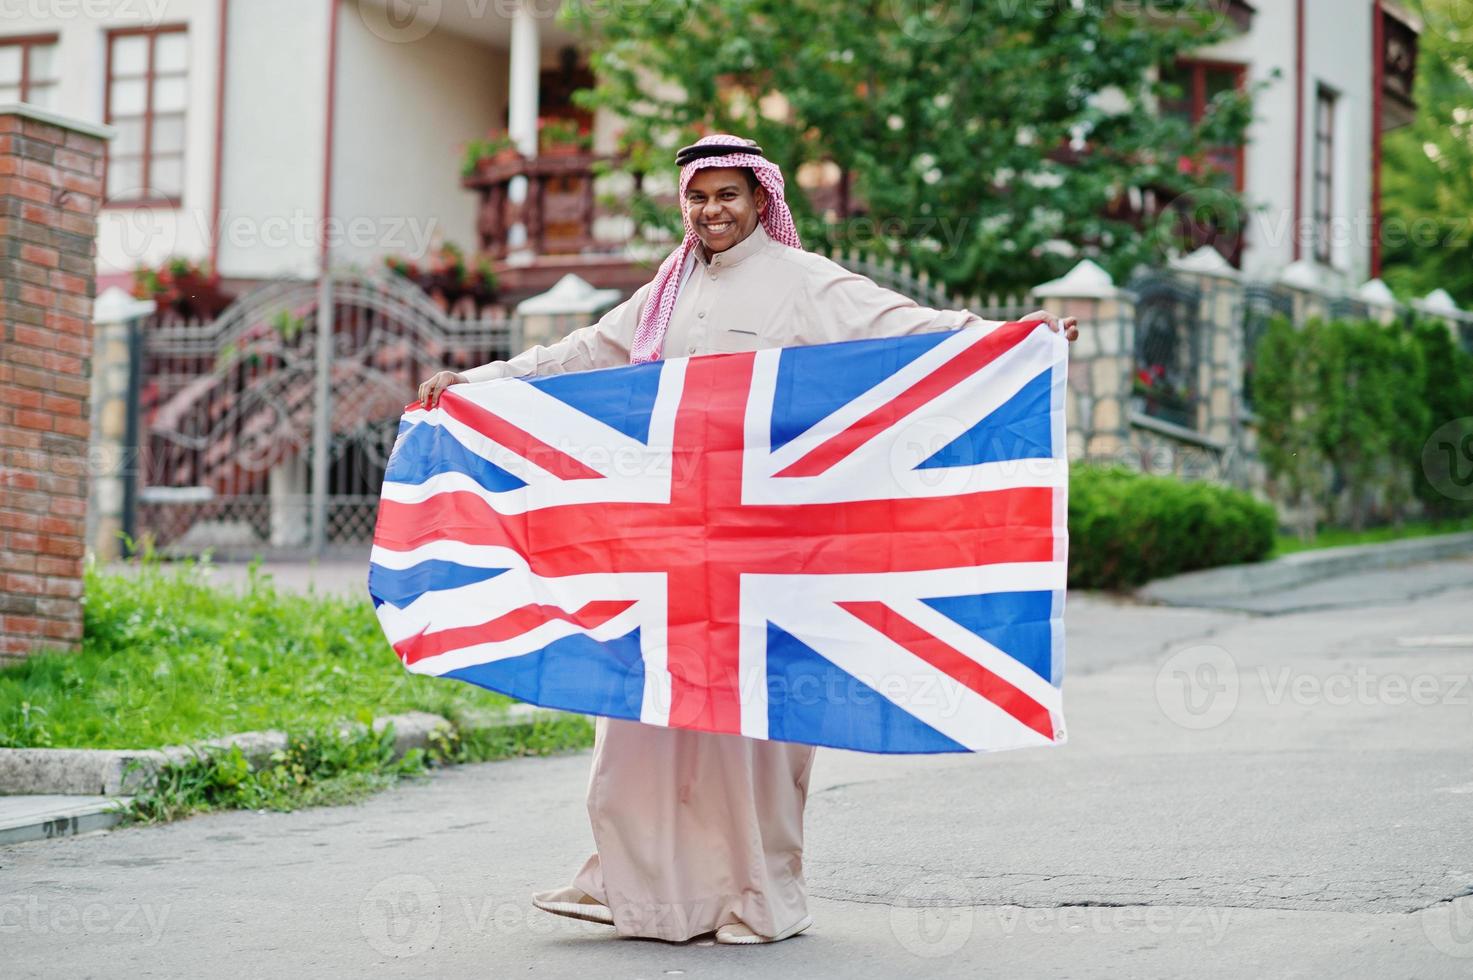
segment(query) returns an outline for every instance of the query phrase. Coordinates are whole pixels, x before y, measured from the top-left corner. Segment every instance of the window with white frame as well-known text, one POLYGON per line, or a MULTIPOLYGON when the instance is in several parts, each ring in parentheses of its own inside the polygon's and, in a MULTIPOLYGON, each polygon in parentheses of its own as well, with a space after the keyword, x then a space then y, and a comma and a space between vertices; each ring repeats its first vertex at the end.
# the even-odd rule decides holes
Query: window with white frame
POLYGON ((185 132, 189 64, 188 35, 183 25, 117 30, 108 34, 106 120, 118 133, 107 149, 107 194, 109 203, 145 201, 178 204, 182 197, 184 178, 185 132))
POLYGON ((0 37, 0 103, 21 102, 44 108, 55 108, 53 100, 57 82, 56 67, 57 35, 36 35, 23 37, 0 37))

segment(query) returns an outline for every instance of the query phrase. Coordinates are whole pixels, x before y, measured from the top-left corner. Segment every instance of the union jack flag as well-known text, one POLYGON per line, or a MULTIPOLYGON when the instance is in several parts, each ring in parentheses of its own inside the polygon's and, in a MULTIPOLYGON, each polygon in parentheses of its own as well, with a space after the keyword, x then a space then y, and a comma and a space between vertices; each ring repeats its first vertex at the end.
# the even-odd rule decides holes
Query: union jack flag
POLYGON ((993 750, 1061 742, 1067 471, 1062 404, 1068 343, 1044 324, 1025 322, 895 338, 690 357, 597 371, 454 386, 433 410, 408 406, 386 471, 368 584, 389 641, 409 671, 461 679, 536 704, 657 725, 887 753, 993 750))

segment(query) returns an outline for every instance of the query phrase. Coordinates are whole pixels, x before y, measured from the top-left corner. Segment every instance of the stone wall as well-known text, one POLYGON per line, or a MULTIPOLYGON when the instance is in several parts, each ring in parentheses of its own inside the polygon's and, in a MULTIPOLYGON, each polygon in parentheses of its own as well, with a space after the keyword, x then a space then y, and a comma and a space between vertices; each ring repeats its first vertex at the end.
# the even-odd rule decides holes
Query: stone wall
POLYGON ((1254 326, 1281 312, 1299 324, 1314 318, 1371 318, 1390 325, 1414 314, 1439 317, 1467 343, 1473 336, 1473 315, 1459 310, 1442 290, 1408 306, 1400 304, 1378 279, 1350 293, 1320 287, 1313 269, 1303 264, 1288 267, 1277 282, 1247 282, 1214 251, 1206 248, 1163 269, 1145 272, 1121 288, 1098 266, 1086 260, 1061 279, 1035 288, 1039 304, 1057 313, 1081 318, 1081 335, 1071 352, 1067 406, 1071 459, 1102 464, 1117 463, 1148 472, 1219 481, 1266 494, 1269 479, 1257 452, 1257 433, 1245 373, 1255 339, 1254 326), (1142 354, 1152 323, 1180 326, 1176 338, 1191 363, 1183 375, 1192 403, 1173 421, 1152 412, 1135 385, 1137 373, 1150 358, 1142 354))

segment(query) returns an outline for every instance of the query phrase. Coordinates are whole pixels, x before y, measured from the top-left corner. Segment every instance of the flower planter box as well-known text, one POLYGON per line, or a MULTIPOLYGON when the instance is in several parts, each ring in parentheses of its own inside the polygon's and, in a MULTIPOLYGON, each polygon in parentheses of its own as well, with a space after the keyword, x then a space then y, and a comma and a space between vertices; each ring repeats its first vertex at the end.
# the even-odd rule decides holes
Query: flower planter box
POLYGON ((461 179, 463 187, 479 194, 477 226, 480 250, 499 258, 507 256, 507 232, 519 222, 527 229, 527 245, 534 254, 577 254, 596 246, 591 232, 595 210, 594 186, 594 165, 607 159, 571 145, 563 148, 572 152, 549 152, 537 157, 487 161, 483 167, 461 179), (526 199, 520 205, 510 202, 509 183, 519 176, 528 180, 526 199))

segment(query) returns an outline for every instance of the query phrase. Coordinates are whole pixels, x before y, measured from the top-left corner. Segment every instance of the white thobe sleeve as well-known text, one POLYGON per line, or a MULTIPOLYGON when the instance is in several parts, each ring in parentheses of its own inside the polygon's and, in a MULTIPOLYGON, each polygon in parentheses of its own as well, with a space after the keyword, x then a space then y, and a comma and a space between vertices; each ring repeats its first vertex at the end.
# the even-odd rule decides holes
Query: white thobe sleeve
POLYGON ((549 345, 535 346, 505 361, 495 361, 466 370, 462 374, 471 383, 507 377, 525 377, 564 373, 627 365, 633 338, 644 300, 650 289, 648 283, 635 292, 631 297, 608 312, 596 323, 577 329, 564 338, 549 345))
POLYGON ((906 296, 881 286, 865 276, 852 272, 833 262, 824 262, 824 268, 809 272, 801 301, 805 303, 804 318, 817 332, 816 343, 953 330, 978 325, 994 328, 1002 322, 986 320, 967 310, 940 310, 922 306, 906 296))

